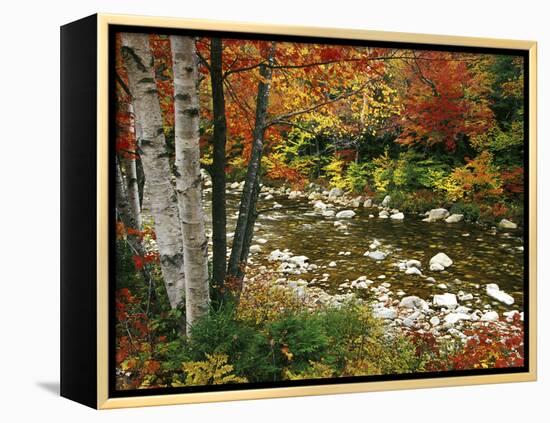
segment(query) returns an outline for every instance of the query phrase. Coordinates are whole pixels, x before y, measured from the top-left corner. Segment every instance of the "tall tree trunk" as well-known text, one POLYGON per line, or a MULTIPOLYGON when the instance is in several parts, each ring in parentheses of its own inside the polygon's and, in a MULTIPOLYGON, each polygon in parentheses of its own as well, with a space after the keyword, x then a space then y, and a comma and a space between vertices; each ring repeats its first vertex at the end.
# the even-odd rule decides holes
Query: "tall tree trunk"
POLYGON ((147 34, 123 33, 122 38, 122 54, 128 74, 129 86, 132 96, 139 134, 140 155, 151 201, 151 211, 155 224, 156 238, 160 256, 160 264, 171 308, 175 308, 182 302, 185 292, 185 279, 183 268, 182 233, 175 193, 170 177, 170 167, 163 130, 160 105, 154 78, 154 71, 152 67, 152 55, 147 34))
POLYGON ((124 170, 129 206, 135 221, 135 229, 140 230, 142 229, 142 224, 140 200, 137 172, 136 163, 137 158, 121 157, 120 161, 124 170))
POLYGON ((240 203, 239 212, 228 268, 228 274, 233 280, 235 295, 239 296, 241 291, 244 272, 248 257, 250 245, 252 240, 255 220, 257 215, 256 206, 260 185, 260 170, 266 124, 267 110, 272 72, 272 64, 275 52, 275 42, 273 42, 268 55, 267 64, 263 63, 258 69, 261 77, 259 82, 256 106, 255 125, 253 132, 253 144, 240 203))
POLYGON ((127 190, 126 184, 120 167, 120 163, 117 156, 115 164, 115 180, 116 202, 116 208, 117 214, 121 220, 127 228, 135 228, 136 223, 132 212, 130 207, 127 190))
MULTIPOLYGON (((127 226, 137 230, 141 230, 141 221, 139 196, 137 182, 137 174, 135 162, 137 156, 135 123, 131 95, 127 83, 124 82, 123 77, 127 80, 127 73, 120 59, 120 64, 117 60, 117 71, 116 75, 117 79, 116 103, 117 123, 116 127, 117 145, 117 172, 121 172, 120 178, 124 180, 126 198, 128 205, 128 210, 131 215, 130 221, 127 226)), ((120 48, 120 40, 117 36, 117 48, 120 48)))
POLYGON ((137 156, 137 148, 135 148, 136 136, 133 105, 130 100, 126 101, 126 96, 124 101, 119 101, 118 105, 118 111, 127 117, 127 121, 122 125, 120 129, 126 137, 132 140, 131 144, 135 146, 130 151, 126 151, 121 154, 119 158, 120 164, 124 172, 129 207, 134 221, 133 229, 142 230, 141 209, 136 164, 137 156))
POLYGON ((193 325, 199 318, 208 312, 209 306, 209 294, 207 241, 205 233, 204 214, 201 204, 201 176, 200 171, 199 122, 198 73, 194 38, 185 36, 170 36, 173 60, 175 104, 175 151, 176 189, 182 225, 184 261, 184 267, 186 278, 186 312, 187 334, 189 335, 193 325))
POLYGON ((222 39, 212 37, 210 53, 210 69, 214 123, 213 138, 213 161, 211 169, 212 185, 212 234, 213 248, 212 281, 216 293, 223 294, 227 263, 226 256, 227 245, 226 228, 226 177, 225 173, 226 161, 225 151, 226 147, 227 128, 225 110, 225 101, 223 84, 222 55, 222 39))
MULTIPOLYGON (((119 159, 117 156, 115 166, 116 176, 115 174, 116 207, 117 215, 124 224, 125 228, 139 229, 138 224, 137 217, 132 209, 129 198, 126 182, 121 170, 119 159)), ((142 243, 141 238, 133 234, 127 234, 127 240, 132 249, 132 253, 142 256, 144 253, 144 249, 142 243)))

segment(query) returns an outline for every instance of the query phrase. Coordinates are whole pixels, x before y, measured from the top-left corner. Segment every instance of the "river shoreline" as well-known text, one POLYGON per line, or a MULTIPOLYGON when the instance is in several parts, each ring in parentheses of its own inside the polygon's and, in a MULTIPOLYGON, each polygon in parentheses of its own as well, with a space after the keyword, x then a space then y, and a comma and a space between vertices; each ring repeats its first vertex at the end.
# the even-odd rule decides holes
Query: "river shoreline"
MULTIPOLYGON (((287 249, 267 250, 268 238, 260 229, 253 240, 245 284, 258 278, 271 280, 274 285, 290 291, 310 308, 321 307, 338 307, 348 302, 356 302, 368 304, 374 316, 384 321, 389 329, 404 333, 432 334, 438 341, 466 343, 472 337, 471 333, 483 328, 489 328, 506 336, 522 330, 523 323, 522 298, 517 298, 517 291, 511 296, 493 283, 462 281, 455 278, 452 283, 444 283, 430 275, 453 275, 453 260, 441 252, 452 263, 445 266, 433 260, 437 254, 428 262, 410 257, 398 259, 385 249, 384 243, 375 239, 369 240, 363 259, 372 262, 391 260, 395 270, 404 276, 417 278, 435 289, 433 294, 422 296, 399 286, 395 279, 384 274, 362 275, 355 278, 337 277, 345 267, 345 259, 352 254, 347 251, 340 251, 333 261, 329 256, 323 265, 310 262, 305 248, 297 252, 287 249)), ((412 219, 423 220, 424 225, 448 225, 469 225, 492 234, 521 240, 521 234, 516 227, 492 227, 480 224, 466 223, 443 209, 432 210, 421 216, 404 213, 391 207, 391 198, 386 197, 381 204, 376 204, 373 199, 362 196, 350 196, 339 190, 327 190, 311 184, 309 192, 293 190, 285 187, 262 187, 258 208, 267 220, 270 212, 283 213, 290 208, 288 201, 306 203, 312 209, 306 213, 319 220, 328 221, 338 233, 345 234, 360 213, 368 212, 368 219, 383 222, 387 220, 397 223, 412 219)), ((235 182, 227 185, 227 193, 238 195, 242 189, 242 183, 235 182)), ((513 253, 521 253, 523 249, 517 242, 511 249, 513 253)), ((258 219, 257 229, 262 228, 262 219, 258 219)))

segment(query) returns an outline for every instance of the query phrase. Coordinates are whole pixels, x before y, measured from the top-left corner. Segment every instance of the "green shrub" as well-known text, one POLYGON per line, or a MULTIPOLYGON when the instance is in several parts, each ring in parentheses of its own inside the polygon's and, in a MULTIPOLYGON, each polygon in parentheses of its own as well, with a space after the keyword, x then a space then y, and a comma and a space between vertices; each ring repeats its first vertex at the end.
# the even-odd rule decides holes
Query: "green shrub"
POLYGON ((271 344, 267 336, 256 328, 241 321, 236 320, 234 310, 229 304, 217 310, 212 310, 209 315, 202 318, 193 326, 190 338, 187 343, 185 354, 186 361, 202 361, 206 359, 206 354, 224 354, 228 356, 228 361, 234 368, 236 375, 247 378, 250 382, 272 380, 280 373, 280 369, 273 365, 271 344))
POLYGON ((328 348, 329 342, 323 323, 323 315, 318 313, 311 314, 303 312, 283 315, 280 319, 269 324, 266 329, 272 345, 272 356, 273 362, 280 369, 286 368, 298 373, 310 367, 310 362, 320 361, 330 353, 328 348))
POLYGON ((348 166, 346 170, 345 179, 346 186, 350 191, 355 192, 362 192, 368 183, 368 178, 369 172, 365 163, 359 163, 351 162, 348 166))
POLYGON ((123 239, 118 239, 115 244, 116 252, 115 256, 116 258, 116 285, 117 289, 128 288, 134 291, 141 287, 143 284, 142 276, 136 270, 136 268, 132 258, 133 253, 128 245, 127 241, 123 239))
POLYGON ((480 210, 479 206, 473 203, 457 202, 451 207, 450 212, 454 214, 463 214, 465 220, 474 222, 478 220, 480 216, 480 210))

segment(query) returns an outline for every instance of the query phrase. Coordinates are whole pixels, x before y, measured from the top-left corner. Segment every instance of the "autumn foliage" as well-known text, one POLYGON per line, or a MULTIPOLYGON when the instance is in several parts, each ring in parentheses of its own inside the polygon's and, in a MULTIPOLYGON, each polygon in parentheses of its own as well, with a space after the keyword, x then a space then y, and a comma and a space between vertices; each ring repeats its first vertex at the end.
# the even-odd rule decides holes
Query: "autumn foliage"
MULTIPOLYGON (((525 132, 523 122, 524 63, 522 57, 458 52, 256 40, 222 39, 222 79, 227 129, 224 170, 230 183, 244 181, 252 155, 259 83, 270 83, 258 182, 299 190, 314 185, 319 192, 339 188, 351 196, 371 197, 377 203, 389 194, 393 207, 407 213, 422 214, 432 208, 445 207, 469 220, 493 225, 502 218, 523 222, 525 132), (268 81, 259 71, 267 65, 273 73, 268 81)), ((163 282, 155 230, 147 220, 143 225, 125 225, 116 215, 117 269, 122 269, 115 296, 117 388, 126 389, 204 385, 421 372, 434 372, 523 366, 525 357, 523 323, 516 317, 506 331, 500 323, 474 325, 463 333, 467 339, 448 342, 420 330, 386 336, 387 329, 366 306, 346 306, 336 311, 308 305, 267 277, 249 281, 237 301, 220 302, 184 336, 185 307, 169 307, 163 282)), ((141 138, 133 109, 124 62, 118 53, 115 60, 116 136, 114 141, 117 157, 135 163, 140 206, 148 212, 147 191, 140 155, 141 138)), ((167 35, 150 34, 149 41, 153 58, 154 82, 162 115, 163 157, 169 156, 166 181, 178 177, 174 163, 174 79, 170 39, 167 35)), ((205 171, 212 173, 214 128, 210 54, 211 38, 201 36, 195 40, 199 75, 200 161, 205 171)), ((225 278, 222 294, 237 292, 241 281, 233 276, 225 278)), ((116 37, 116 49, 120 51, 120 37, 116 37)))

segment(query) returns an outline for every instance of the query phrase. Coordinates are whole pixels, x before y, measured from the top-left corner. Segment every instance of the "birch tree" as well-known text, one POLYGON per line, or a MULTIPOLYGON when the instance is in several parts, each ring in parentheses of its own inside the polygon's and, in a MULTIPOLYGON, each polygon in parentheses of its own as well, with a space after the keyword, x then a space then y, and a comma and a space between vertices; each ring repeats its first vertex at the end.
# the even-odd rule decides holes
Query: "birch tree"
POLYGON ((171 308, 176 308, 183 300, 185 293, 185 279, 183 267, 182 235, 179 212, 174 189, 170 176, 170 166, 165 137, 163 132, 161 111, 152 66, 152 56, 149 44, 149 36, 145 34, 123 33, 122 38, 122 46, 121 51, 128 74, 129 88, 132 95, 135 116, 140 128, 140 135, 138 142, 143 169, 147 183, 160 258, 160 264, 171 308))
POLYGON ((197 59, 194 38, 185 36, 170 36, 173 60, 175 104, 175 157, 176 189, 180 214, 182 223, 184 266, 186 278, 186 319, 188 336, 195 321, 208 312, 209 304, 208 262, 207 241, 205 233, 204 214, 201 204, 201 186, 200 163, 199 134, 199 108, 197 59))

